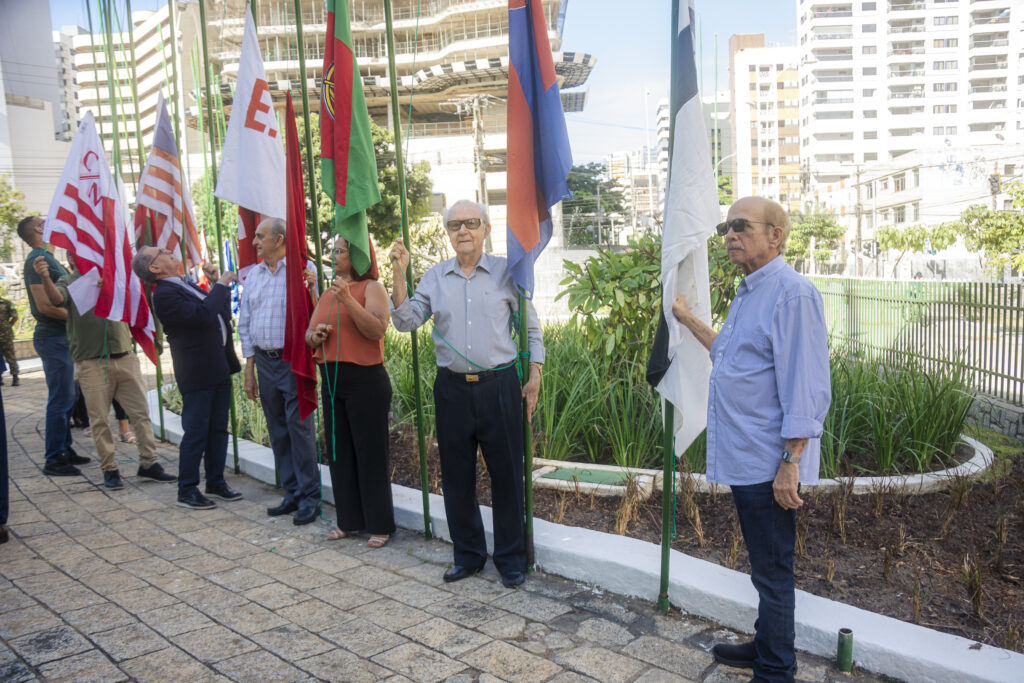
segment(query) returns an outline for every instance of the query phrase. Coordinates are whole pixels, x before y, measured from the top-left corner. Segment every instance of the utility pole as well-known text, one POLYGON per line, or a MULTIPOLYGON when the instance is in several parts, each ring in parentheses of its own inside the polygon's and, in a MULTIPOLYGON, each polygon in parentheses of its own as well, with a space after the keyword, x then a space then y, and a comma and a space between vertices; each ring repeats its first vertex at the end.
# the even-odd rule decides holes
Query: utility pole
POLYGON ((601 245, 601 231, 603 219, 603 212, 601 202, 601 180, 598 178, 596 185, 597 216, 597 244, 601 245))
POLYGON ((862 277, 862 219, 863 213, 861 199, 861 164, 856 165, 856 185, 857 199, 855 208, 856 214, 856 273, 858 277, 862 277))

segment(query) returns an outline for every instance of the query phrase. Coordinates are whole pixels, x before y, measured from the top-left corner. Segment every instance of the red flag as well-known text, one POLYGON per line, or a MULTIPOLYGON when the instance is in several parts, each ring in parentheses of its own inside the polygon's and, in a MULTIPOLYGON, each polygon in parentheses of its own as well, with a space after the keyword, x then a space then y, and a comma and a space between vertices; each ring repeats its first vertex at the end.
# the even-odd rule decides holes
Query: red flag
POLYGON ((283 359, 290 364, 297 381, 300 419, 304 419, 315 410, 317 404, 316 391, 316 372, 311 350, 305 343, 305 336, 313 311, 313 304, 303 276, 307 260, 305 217, 306 208, 303 182, 302 163, 292 100, 290 92, 287 99, 286 126, 286 145, 287 149, 286 168, 287 175, 286 246, 286 314, 283 359))
POLYGON ((243 281, 250 269, 260 261, 252 242, 256 228, 262 220, 261 215, 251 210, 238 206, 239 219, 237 232, 238 252, 238 269, 239 279, 243 281))

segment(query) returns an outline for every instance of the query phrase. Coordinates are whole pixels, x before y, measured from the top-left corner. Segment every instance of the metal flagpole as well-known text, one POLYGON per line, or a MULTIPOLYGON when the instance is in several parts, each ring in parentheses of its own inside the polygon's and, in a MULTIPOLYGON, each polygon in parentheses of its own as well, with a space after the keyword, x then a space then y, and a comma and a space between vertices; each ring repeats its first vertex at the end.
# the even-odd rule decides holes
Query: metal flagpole
MULTIPOLYGON (((402 235, 404 244, 411 245, 406 206, 406 196, 405 173, 401 137, 401 125, 399 105, 398 101, 391 0, 384 0, 392 114, 394 122, 394 138, 397 174, 400 191, 402 235)), ((412 359, 414 382, 417 432, 420 466, 420 473, 424 518, 424 526, 425 538, 432 538, 429 508, 429 484, 427 467, 421 380, 419 362, 417 333, 414 329, 411 333, 412 359)), ((413 275, 411 258, 406 274, 406 279, 409 297, 413 295, 413 275)), ((329 41, 334 36, 328 36, 329 41)))
POLYGON ((300 0, 294 1, 300 71, 300 78, 305 128, 306 163, 314 233, 314 251, 316 258, 317 279, 319 291, 323 292, 325 283, 323 271, 321 233, 318 217, 318 201, 319 195, 315 180, 312 143, 309 115, 309 106, 307 76, 304 49, 303 26, 300 4, 300 0))
MULTIPOLYGON (((135 180, 137 204, 138 185, 141 180, 141 172, 144 166, 145 150, 141 129, 141 121, 137 82, 138 82, 136 53, 132 20, 131 0, 125 0, 128 25, 132 81, 131 85, 133 106, 135 111, 136 141, 138 148, 140 166, 139 177, 135 180)), ((157 361, 155 365, 156 369, 157 397, 161 441, 165 439, 164 403, 162 395, 163 380, 161 365, 161 345, 158 341, 163 338, 161 322, 153 315, 155 326, 155 333, 157 361)), ((152 245, 152 227, 150 217, 150 212, 146 209, 144 241, 146 245, 152 245)), ((152 304, 151 297, 147 295, 147 300, 152 314, 152 304)))
MULTIPOLYGON (((217 183, 217 171, 213 108, 210 85, 212 79, 208 53, 207 26, 205 7, 205 0, 199 0, 200 20, 202 43, 204 98, 205 96, 210 148, 211 194, 217 183)), ((237 428, 237 421, 234 382, 232 382, 232 400, 230 404, 230 415, 235 473, 240 474, 237 428)), ((214 203, 219 264, 223 267, 225 263, 222 230, 222 210, 219 198, 214 195, 214 203)))
POLYGON ((112 29, 110 11, 110 0, 101 0, 100 8, 101 20, 104 27, 106 67, 110 100, 109 104, 112 133, 112 153, 117 180, 121 178, 121 169, 116 106, 115 80, 116 76, 113 63, 112 29))
POLYGON ((97 52, 95 42, 95 34, 93 26, 90 1, 86 0, 85 4, 86 8, 92 58, 93 64, 94 88, 96 92, 97 109, 96 114, 96 120, 97 130, 102 140, 102 117, 100 116, 99 105, 100 92, 98 76, 99 72, 97 52))
MULTIPOLYGON (((527 571, 532 572, 535 568, 533 517, 532 456, 532 426, 530 422, 527 404, 525 398, 522 403, 522 424, 523 434, 525 513, 526 535, 525 534, 527 571)), ((519 349, 519 360, 522 370, 521 384, 525 384, 529 379, 530 368, 529 363, 530 357, 528 343, 528 302, 524 294, 519 294, 519 309, 520 325, 518 345, 519 349)))

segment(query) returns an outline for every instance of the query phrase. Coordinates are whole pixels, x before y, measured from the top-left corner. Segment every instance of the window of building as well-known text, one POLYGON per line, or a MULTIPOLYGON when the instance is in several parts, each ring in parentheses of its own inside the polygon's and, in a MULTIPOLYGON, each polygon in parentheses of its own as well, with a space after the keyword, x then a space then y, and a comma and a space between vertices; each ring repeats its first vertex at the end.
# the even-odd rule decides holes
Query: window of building
POLYGON ((863 134, 863 138, 866 139, 877 139, 877 131, 865 131, 863 134))
POLYGON ((876 24, 863 24, 862 27, 862 33, 871 33, 876 32, 876 24))
POLYGON ((1016 164, 1006 164, 1004 167, 1004 176, 1012 176, 1016 175, 1016 164))
POLYGON ((862 54, 877 54, 877 46, 870 45, 868 46, 862 46, 862 54))
POLYGON ((883 178, 879 180, 879 187, 880 191, 886 191, 888 188, 889 182, 888 178, 883 178))
POLYGON ((951 92, 957 90, 957 82, 944 82, 942 83, 933 83, 933 91, 938 92, 951 92))
POLYGON ((912 214, 913 216, 911 220, 916 221, 920 220, 920 204, 916 202, 912 204, 912 214))
POLYGON ((865 97, 870 97, 874 96, 875 90, 875 89, 871 88, 873 89, 863 89, 862 92, 862 96, 865 97))
POLYGON ((864 110, 863 113, 863 118, 877 118, 877 110, 864 110))
POLYGON ((900 174, 893 177, 893 191, 898 192, 905 191, 906 187, 906 178, 905 174, 900 174))
POLYGON ((873 76, 877 74, 877 67, 866 67, 862 69, 862 74, 866 76, 873 76))
POLYGON ((749 72, 755 72, 756 70, 756 66, 754 65, 750 65, 748 68, 749 72))
POLYGON ((864 160, 865 162, 872 161, 877 161, 878 157, 877 153, 865 153, 864 156, 864 160))
POLYGON ((933 68, 936 70, 957 70, 957 60, 946 60, 944 61, 937 61, 933 62, 933 68))
POLYGON ((912 174, 913 182, 913 187, 920 187, 920 169, 914 169, 912 174))
POLYGON ((933 48, 952 48, 958 46, 958 38, 946 38, 944 39, 935 39, 933 42, 933 48))
POLYGON ((938 26, 949 25, 958 25, 958 16, 953 16, 940 16, 934 18, 934 25, 938 26))
POLYGON ((906 220, 906 206, 898 206, 893 208, 893 223, 898 224, 903 224, 906 220))
POLYGON ((957 104, 945 104, 943 105, 933 105, 933 113, 940 114, 952 113, 956 113, 957 109, 957 104))
POLYGON ((876 8, 876 2, 864 2, 861 6, 862 11, 874 11, 876 8))
POLYGON ((754 91, 757 89, 757 85, 754 83, 750 83, 749 85, 749 89, 750 91, 754 91))
POLYGON ((1011 211, 1014 209, 1013 204, 1013 200, 1005 199, 1003 201, 1003 211, 1011 211))

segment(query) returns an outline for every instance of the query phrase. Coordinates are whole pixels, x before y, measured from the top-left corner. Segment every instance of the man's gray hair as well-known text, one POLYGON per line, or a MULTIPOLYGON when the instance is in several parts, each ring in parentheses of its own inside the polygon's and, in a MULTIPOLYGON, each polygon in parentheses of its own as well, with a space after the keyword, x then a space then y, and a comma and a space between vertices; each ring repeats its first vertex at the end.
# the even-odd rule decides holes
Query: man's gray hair
POLYGON ((272 234, 280 236, 283 238, 286 237, 286 224, 284 220, 276 218, 266 218, 257 227, 261 227, 264 225, 269 225, 272 234))
POLYGON ((488 212, 486 206, 481 203, 466 199, 462 199, 455 202, 444 211, 443 218, 443 222, 446 226, 450 212, 456 207, 460 205, 470 205, 476 208, 485 224, 490 224, 488 212))
POLYGON ((157 280, 155 274, 150 271, 150 267, 159 253, 158 251, 155 255, 150 255, 143 251, 139 251, 134 256, 131 263, 132 270, 143 282, 151 284, 157 280))

